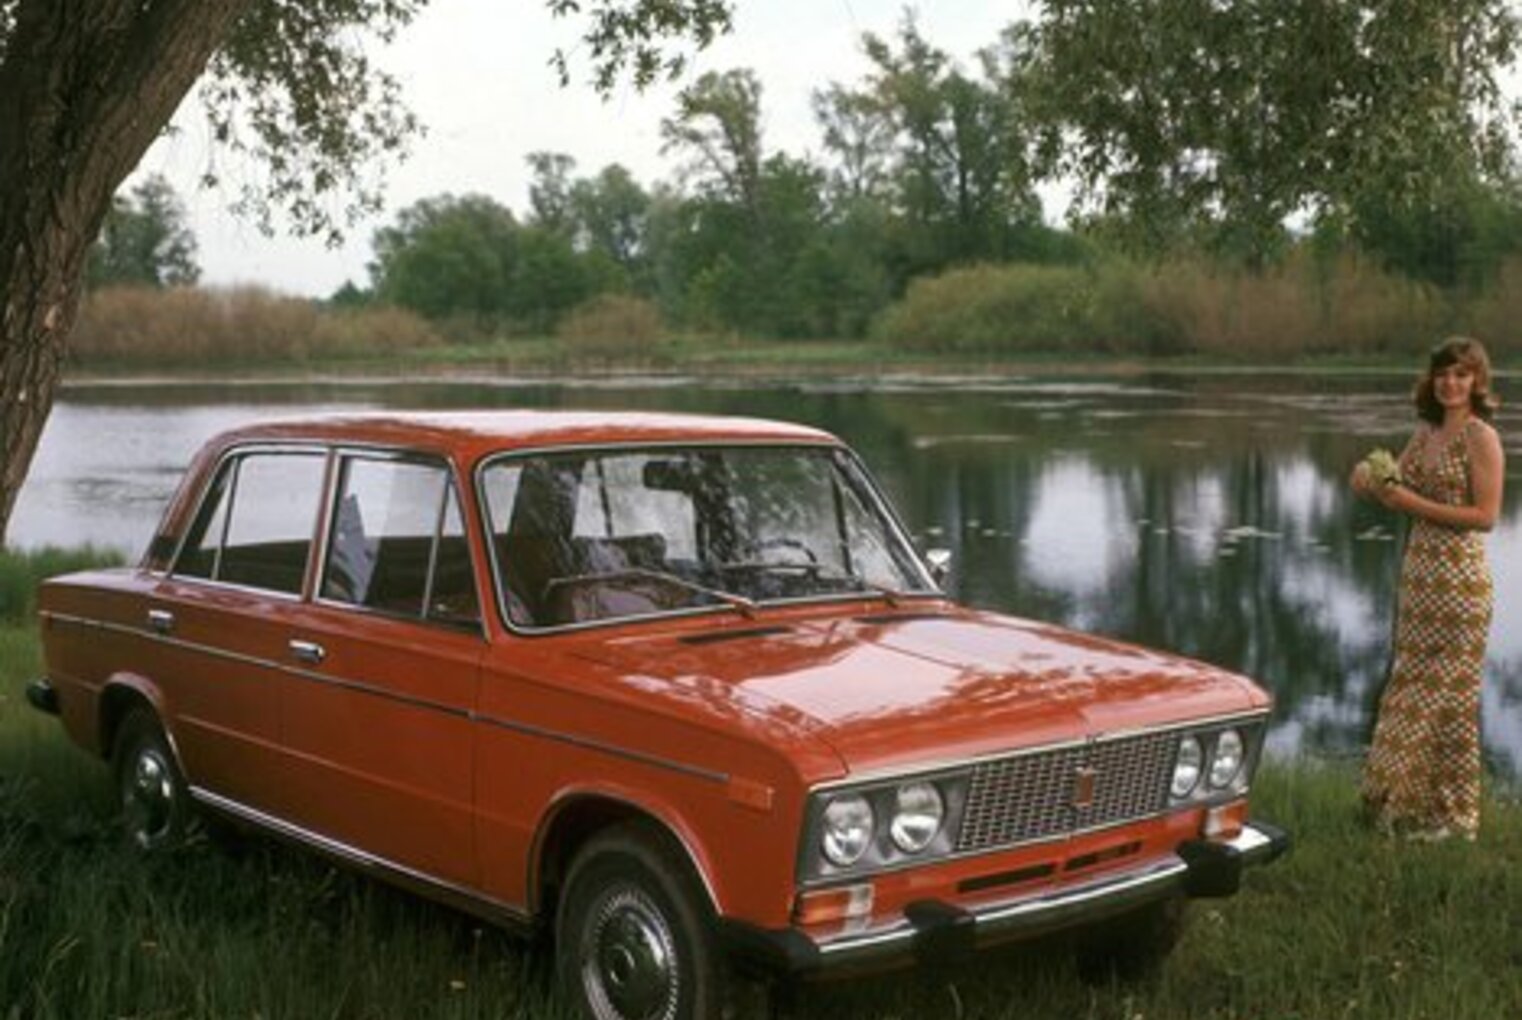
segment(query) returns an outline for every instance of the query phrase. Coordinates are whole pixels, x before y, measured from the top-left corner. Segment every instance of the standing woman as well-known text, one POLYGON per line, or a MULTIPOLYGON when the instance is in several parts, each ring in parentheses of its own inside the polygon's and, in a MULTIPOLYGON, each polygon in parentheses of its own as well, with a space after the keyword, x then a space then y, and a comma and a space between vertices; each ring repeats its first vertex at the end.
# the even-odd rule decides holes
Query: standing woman
POLYGON ((1401 569, 1393 661, 1363 778, 1362 797, 1380 829, 1416 840, 1477 837, 1479 821, 1481 761, 1479 707, 1483 665, 1492 609, 1492 583, 1482 536, 1499 519, 1505 460, 1499 435, 1491 423, 1498 401, 1492 391, 1489 359, 1479 341, 1452 337, 1434 349, 1413 396, 1420 421, 1400 457, 1401 481, 1384 485, 1361 463, 1350 480, 1354 490, 1412 518, 1401 569))

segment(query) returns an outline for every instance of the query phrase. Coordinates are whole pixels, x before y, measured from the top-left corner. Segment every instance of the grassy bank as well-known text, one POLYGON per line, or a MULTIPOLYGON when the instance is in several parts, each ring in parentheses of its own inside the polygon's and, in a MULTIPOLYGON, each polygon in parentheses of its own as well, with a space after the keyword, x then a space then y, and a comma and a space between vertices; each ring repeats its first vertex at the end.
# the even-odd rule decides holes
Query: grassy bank
MULTIPOLYGON (((39 648, 30 627, 0 624, 0 1018, 38 1020, 129 1016, 163 1018, 240 1017, 549 1017, 555 1013, 546 993, 544 958, 470 919, 332 867, 309 855, 254 839, 233 850, 202 840, 166 858, 144 861, 127 852, 114 835, 106 768, 66 743, 56 722, 25 707, 22 684, 39 669, 39 648)), ((1369 834, 1356 821, 1353 777, 1345 768, 1278 764, 1264 771, 1257 794, 1258 811, 1297 834, 1292 856, 1252 876, 1240 897, 1195 904, 1188 934, 1159 980, 1139 987, 1090 988, 1080 983, 1060 946, 1031 947, 964 970, 807 988, 796 999, 799 1015, 871 1018, 919 1015, 1110 1020, 1408 1018, 1496 1020, 1522 1003, 1522 806, 1491 797, 1478 845, 1403 846, 1369 834)))

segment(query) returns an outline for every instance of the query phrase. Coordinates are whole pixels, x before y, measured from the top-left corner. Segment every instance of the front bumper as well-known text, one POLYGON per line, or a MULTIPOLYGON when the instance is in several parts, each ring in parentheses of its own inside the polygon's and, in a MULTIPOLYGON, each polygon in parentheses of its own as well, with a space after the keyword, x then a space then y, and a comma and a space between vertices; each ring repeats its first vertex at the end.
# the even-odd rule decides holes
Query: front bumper
POLYGON ((1100 921, 1173 896, 1210 897, 1235 894, 1244 867, 1271 862, 1289 848, 1290 836, 1272 825, 1256 822, 1246 825, 1240 835, 1229 841, 1192 840, 1181 845, 1173 855, 1142 869, 1003 903, 967 908, 938 900, 912 902, 896 922, 818 943, 799 930, 766 931, 733 921, 723 921, 725 939, 732 952, 766 969, 791 974, 865 968, 902 962, 952 958, 982 947, 1100 921))
POLYGON ((60 709, 57 691, 47 678, 39 678, 28 683, 26 690, 26 696, 29 703, 39 711, 56 716, 60 714, 60 709))

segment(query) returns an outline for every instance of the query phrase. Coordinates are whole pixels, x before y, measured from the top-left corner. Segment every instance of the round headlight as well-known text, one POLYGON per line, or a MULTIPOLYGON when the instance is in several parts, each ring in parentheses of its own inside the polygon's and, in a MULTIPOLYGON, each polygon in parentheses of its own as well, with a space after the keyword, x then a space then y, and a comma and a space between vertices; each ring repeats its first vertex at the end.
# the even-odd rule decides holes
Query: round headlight
POLYGON ((871 806, 863 796, 851 795, 832 800, 824 810, 822 822, 821 850, 828 861, 838 867, 848 867, 859 860, 871 844, 874 827, 874 819, 871 806))
POLYGON ((1186 736, 1180 742, 1170 789, 1172 797, 1181 798, 1188 796, 1198 784, 1204 764, 1202 747, 1198 739, 1192 736, 1186 736))
POLYGON ((929 782, 916 782, 899 787, 896 796, 896 805, 890 828, 893 843, 903 852, 911 854, 924 850, 934 839, 939 832, 945 815, 944 801, 936 787, 929 782))
POLYGON ((1245 745, 1238 731, 1231 728, 1222 732, 1217 738, 1208 777, 1210 786, 1216 788, 1224 788, 1236 779, 1242 768, 1245 756, 1245 745))

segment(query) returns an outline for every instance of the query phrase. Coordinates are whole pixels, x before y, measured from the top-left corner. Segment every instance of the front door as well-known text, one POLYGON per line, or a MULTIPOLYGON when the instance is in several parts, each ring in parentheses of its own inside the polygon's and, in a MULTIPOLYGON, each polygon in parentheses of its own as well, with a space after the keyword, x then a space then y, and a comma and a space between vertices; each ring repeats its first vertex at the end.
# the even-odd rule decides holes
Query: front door
POLYGON ((325 552, 310 609, 286 636, 288 684, 280 725, 288 761, 290 821, 310 831, 422 875, 468 885, 475 881, 473 833, 473 723, 479 664, 485 649, 475 580, 455 488, 443 461, 355 451, 339 456, 325 552))

